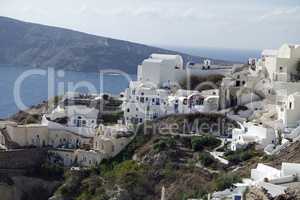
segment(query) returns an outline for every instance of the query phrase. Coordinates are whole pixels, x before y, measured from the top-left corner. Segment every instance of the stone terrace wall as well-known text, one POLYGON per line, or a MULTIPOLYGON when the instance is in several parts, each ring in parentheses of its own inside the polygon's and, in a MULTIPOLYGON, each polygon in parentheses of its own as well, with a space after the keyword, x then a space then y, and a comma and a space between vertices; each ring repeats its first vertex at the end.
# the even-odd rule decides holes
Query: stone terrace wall
POLYGON ((47 155, 47 150, 45 149, 20 149, 20 150, 0 151, 0 170, 3 169, 14 170, 23 169, 28 170, 26 169, 31 169, 35 167, 37 167, 46 159, 47 155))

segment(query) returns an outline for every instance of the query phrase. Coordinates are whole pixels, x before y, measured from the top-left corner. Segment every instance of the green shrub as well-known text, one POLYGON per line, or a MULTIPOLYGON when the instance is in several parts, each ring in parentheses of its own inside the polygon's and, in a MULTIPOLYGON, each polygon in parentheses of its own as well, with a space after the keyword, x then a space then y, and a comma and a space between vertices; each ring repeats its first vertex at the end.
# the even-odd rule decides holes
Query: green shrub
POLYGON ((260 155, 257 151, 256 153, 255 147, 252 145, 245 149, 239 149, 235 151, 229 151, 224 154, 224 155, 227 159, 227 160, 233 164, 238 164, 242 162, 246 161, 256 156, 260 155))
POLYGON ((156 152, 160 152, 166 150, 167 149, 167 145, 165 141, 159 141, 158 143, 154 144, 153 148, 156 152))
POLYGON ((215 161, 215 159, 207 152, 202 152, 204 153, 200 153, 199 158, 200 161, 203 166, 207 167, 212 165, 215 161))
POLYGON ((170 137, 169 138, 163 139, 158 140, 154 145, 153 148, 156 152, 160 152, 168 149, 172 149, 175 148, 176 144, 176 140, 174 138, 170 137))
POLYGON ((57 164, 43 163, 40 168, 36 171, 37 174, 45 178, 50 179, 62 179, 64 174, 64 167, 62 165, 58 164, 57 164))
POLYGON ((239 176, 235 174, 224 174, 220 176, 215 180, 215 187, 217 191, 221 191, 226 189, 232 187, 233 184, 241 181, 241 180, 240 176, 239 176))
POLYGON ((220 145, 221 143, 221 141, 215 137, 210 135, 206 135, 204 136, 200 136, 192 137, 191 142, 192 149, 195 151, 200 151, 204 149, 205 148, 212 149, 220 145))

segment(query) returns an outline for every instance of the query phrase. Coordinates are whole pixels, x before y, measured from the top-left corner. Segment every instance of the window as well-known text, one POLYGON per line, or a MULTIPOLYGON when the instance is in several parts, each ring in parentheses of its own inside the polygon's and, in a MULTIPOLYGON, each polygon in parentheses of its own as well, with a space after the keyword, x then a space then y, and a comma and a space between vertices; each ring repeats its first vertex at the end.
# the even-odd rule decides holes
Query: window
POLYGON ((283 71, 283 67, 281 65, 279 68, 280 73, 281 72, 283 71))
POLYGON ((160 99, 158 98, 156 98, 156 105, 160 105, 160 99))
POLYGON ((142 97, 144 94, 142 91, 141 93, 142 97))
POLYGON ((148 102, 148 97, 145 98, 146 102, 148 102))
POLYGON ((289 103, 289 108, 292 109, 292 102, 289 103))
POLYGON ((130 109, 128 107, 127 112, 130 112, 130 109))
POLYGON ((140 102, 143 103, 144 103, 144 97, 140 97, 140 102))
POLYGON ((143 121, 142 117, 141 119, 140 117, 139 122, 142 123, 143 121))

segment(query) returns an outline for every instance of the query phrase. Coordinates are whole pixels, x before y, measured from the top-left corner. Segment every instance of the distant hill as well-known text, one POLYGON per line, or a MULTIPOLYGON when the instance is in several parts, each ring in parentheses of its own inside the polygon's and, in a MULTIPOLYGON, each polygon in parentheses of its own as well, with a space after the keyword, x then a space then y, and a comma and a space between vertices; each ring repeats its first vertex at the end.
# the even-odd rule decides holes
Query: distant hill
MULTIPOLYGON (((30 23, 4 17, 0 17, 0 65, 4 65, 23 66, 45 68, 50 67, 61 69, 80 71, 97 71, 100 69, 119 69, 129 73, 136 73, 137 64, 139 64, 152 53, 162 53, 181 54, 185 62, 190 61, 202 61, 204 58, 189 55, 163 49, 135 43, 97 36, 71 30, 30 23)), ((225 61, 215 60, 215 63, 229 63, 225 61)))

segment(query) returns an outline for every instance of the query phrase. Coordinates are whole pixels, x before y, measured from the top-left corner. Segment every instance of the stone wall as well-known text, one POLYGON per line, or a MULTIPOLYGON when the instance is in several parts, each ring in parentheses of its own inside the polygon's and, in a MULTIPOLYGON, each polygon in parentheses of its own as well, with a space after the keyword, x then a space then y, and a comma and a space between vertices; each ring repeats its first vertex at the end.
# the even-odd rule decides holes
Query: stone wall
POLYGON ((35 167, 38 167, 47 157, 47 150, 45 149, 40 149, 37 148, 33 149, 24 149, 16 150, 4 151, 0 151, 0 169, 6 169, 10 170, 15 169, 31 169, 35 167))

